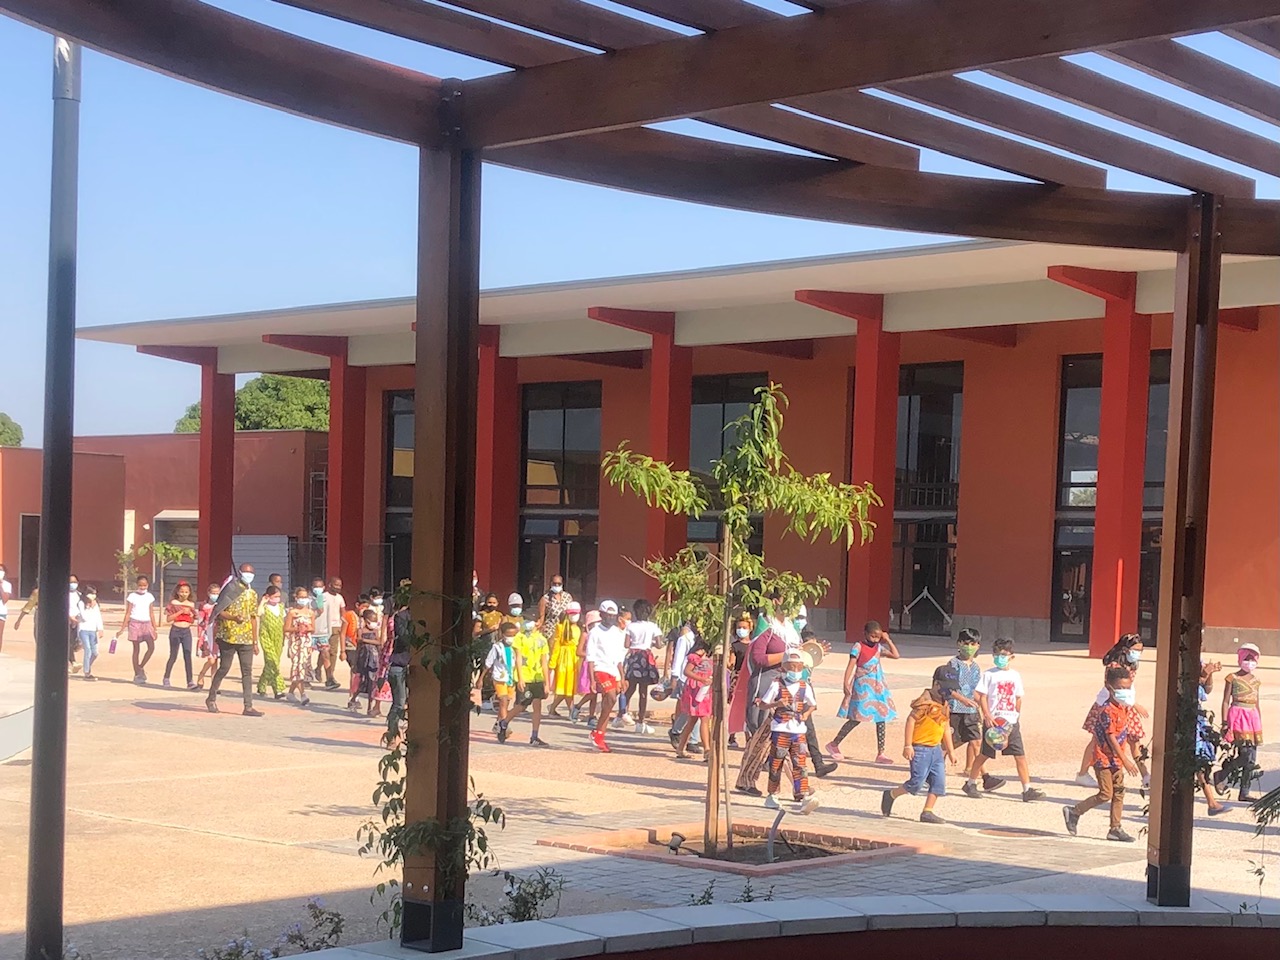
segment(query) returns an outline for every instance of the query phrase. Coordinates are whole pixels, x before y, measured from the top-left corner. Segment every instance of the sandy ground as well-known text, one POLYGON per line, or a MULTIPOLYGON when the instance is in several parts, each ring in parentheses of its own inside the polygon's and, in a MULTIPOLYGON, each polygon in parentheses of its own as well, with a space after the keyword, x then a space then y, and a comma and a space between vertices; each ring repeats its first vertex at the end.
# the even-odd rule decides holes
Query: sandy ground
MULTIPOLYGON (((245 930, 266 943, 302 916, 305 899, 316 894, 347 917, 346 943, 377 939, 379 905, 370 903, 375 864, 356 855, 356 829, 371 815, 380 725, 342 711, 343 694, 318 694, 310 711, 268 701, 264 719, 242 718, 235 699, 223 699, 224 713, 209 715, 197 694, 159 687, 165 648, 147 669, 154 685, 135 687, 124 648, 100 660, 97 685, 71 677, 67 790, 66 917, 70 940, 96 960, 194 957, 198 950, 245 930)), ((873 730, 860 727, 845 743, 846 761, 835 775, 817 783, 824 806, 812 821, 868 835, 879 830, 942 845, 936 858, 908 857, 868 872, 853 867, 822 880, 810 873, 779 881, 777 896, 798 896, 836 883, 853 892, 915 892, 923 877, 946 877, 951 890, 1100 891, 1141 898, 1146 844, 1106 844, 1103 812, 1085 818, 1078 841, 1062 837, 1061 806, 1089 794, 1072 782, 1085 740, 1079 724, 1099 684, 1100 669, 1077 648, 1047 646, 1022 652, 1015 662, 1028 685, 1023 724, 1034 778, 1050 800, 1024 805, 1010 788, 976 802, 959 795, 957 777, 937 810, 951 823, 931 828, 916 822, 919 800, 903 798, 890 822, 878 816, 880 791, 903 780, 903 765, 876 766, 873 730), (1018 839, 985 832, 1009 827, 1036 831, 1018 839)), ((569 879, 560 912, 581 913, 682 901, 705 885, 708 872, 580 854, 536 845, 538 837, 568 837, 613 826, 661 825, 697 819, 704 773, 701 765, 674 761, 665 737, 618 733, 610 756, 591 751, 584 728, 547 721, 542 734, 557 749, 533 750, 523 720, 508 745, 496 744, 488 713, 473 724, 471 754, 476 787, 507 810, 508 827, 493 837, 503 868, 522 872, 552 864, 569 879)), ((1242 806, 1210 822, 1198 804, 1194 882, 1198 888, 1256 900, 1261 886, 1250 865, 1273 860, 1275 839, 1257 837, 1242 806)), ((0 957, 20 954, 25 903, 30 753, 22 753, 0 767, 0 936, 0 957)), ((904 638, 902 660, 889 664, 888 680, 901 708, 926 685, 933 669, 954 651, 944 639, 904 638)), ((13 709, 31 683, 32 640, 29 626, 7 633, 0 668, 0 701, 13 709)), ((843 655, 838 648, 817 673, 821 732, 833 733, 843 655)), ((1274 731, 1280 672, 1271 662, 1263 670, 1267 728, 1274 731)), ((1277 748, 1267 745, 1261 754, 1268 788, 1277 782, 1277 748)), ((492 903, 502 878, 475 879, 472 894, 492 903)), ((1141 800, 1134 794, 1125 813, 1131 833, 1141 829, 1141 800)), ((757 801, 742 799, 738 815, 764 818, 757 801)), ((901 752, 901 722, 889 727, 890 754, 901 752)), ((1261 882, 1262 895, 1276 896, 1278 867, 1261 882)), ((1012 776, 1011 762, 992 767, 1012 776)))

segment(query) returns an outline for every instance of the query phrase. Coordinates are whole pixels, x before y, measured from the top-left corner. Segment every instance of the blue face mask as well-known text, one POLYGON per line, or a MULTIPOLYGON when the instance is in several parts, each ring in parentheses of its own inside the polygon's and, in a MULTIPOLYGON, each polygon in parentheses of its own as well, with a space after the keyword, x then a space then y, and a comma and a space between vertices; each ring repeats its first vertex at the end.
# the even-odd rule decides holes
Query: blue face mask
POLYGON ((1125 652, 1127 660, 1130 664, 1135 664, 1139 663, 1142 657, 1142 653, 1141 649, 1131 648, 1125 652))
POLYGON ((798 682, 803 679, 802 671, 788 670, 785 675, 787 682, 791 683, 798 682))
POLYGON ((793 620, 793 625, 797 631, 803 630, 807 624, 807 618, 799 617, 793 620))
POLYGON ((998 654, 993 657, 994 666, 999 669, 1003 669, 1008 666, 1011 658, 1006 654, 998 654))
POLYGON ((321 597, 324 592, 324 588, 321 586, 316 586, 312 588, 313 594, 317 597, 321 597))
POLYGON ((1137 700, 1134 691, 1130 688, 1127 689, 1117 689, 1112 691, 1112 696, 1117 703, 1124 706, 1133 706, 1137 700))

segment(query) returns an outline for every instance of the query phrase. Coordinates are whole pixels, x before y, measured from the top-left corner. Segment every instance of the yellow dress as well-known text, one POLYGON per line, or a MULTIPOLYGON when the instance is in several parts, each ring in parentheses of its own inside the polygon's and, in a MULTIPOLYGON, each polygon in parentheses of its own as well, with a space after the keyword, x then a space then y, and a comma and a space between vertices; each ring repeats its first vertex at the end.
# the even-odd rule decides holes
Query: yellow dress
POLYGON ((578 659, 577 652, 582 632, 581 625, 564 620, 556 626, 554 642, 550 658, 550 667, 554 674, 554 695, 558 696, 573 697, 576 692, 578 669, 578 659))

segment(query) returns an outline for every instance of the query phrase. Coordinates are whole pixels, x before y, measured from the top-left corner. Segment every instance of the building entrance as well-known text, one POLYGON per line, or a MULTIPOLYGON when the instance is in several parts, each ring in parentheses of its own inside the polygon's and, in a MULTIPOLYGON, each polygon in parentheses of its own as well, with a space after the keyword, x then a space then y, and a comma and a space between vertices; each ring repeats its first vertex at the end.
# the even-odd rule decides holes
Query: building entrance
MULTIPOLYGON (((1051 640, 1088 643, 1093 562, 1094 524, 1060 523, 1056 530, 1053 579, 1054 594, 1051 600, 1051 640)), ((1157 625, 1156 613, 1159 585, 1161 528, 1159 519, 1144 520, 1139 572, 1137 629, 1147 645, 1154 644, 1157 625)))

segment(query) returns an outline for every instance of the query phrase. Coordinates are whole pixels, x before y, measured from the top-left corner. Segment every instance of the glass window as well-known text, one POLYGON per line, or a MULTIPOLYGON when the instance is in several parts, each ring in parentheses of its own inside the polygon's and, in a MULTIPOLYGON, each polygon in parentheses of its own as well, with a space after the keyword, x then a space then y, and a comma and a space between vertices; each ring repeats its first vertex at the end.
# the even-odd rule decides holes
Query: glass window
POLYGON ((526 385, 523 390, 523 421, 524 473, 522 487, 522 501, 525 506, 594 508, 598 506, 600 473, 601 389, 599 381, 526 385))
POLYGON ((691 428, 690 441, 690 469, 708 481, 714 464, 732 447, 735 439, 726 432, 726 427, 745 414, 754 398, 756 389, 768 385, 768 376, 763 373, 694 377, 692 385, 691 428))
POLYGON ((1168 440, 1168 420, 1169 412, 1171 351, 1158 351, 1152 353, 1149 394, 1144 477, 1144 508, 1160 510, 1163 506, 1163 490, 1168 440))
POLYGON ((897 470, 895 488, 895 506, 900 509, 931 507, 955 507, 957 502, 963 378, 963 363, 901 366, 899 374, 899 402, 897 428, 897 470))
POLYGON ((413 454, 414 444, 414 412, 412 391, 396 391, 386 393, 385 407, 387 446, 387 465, 386 503, 388 508, 410 509, 412 505, 413 454))

